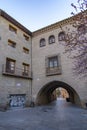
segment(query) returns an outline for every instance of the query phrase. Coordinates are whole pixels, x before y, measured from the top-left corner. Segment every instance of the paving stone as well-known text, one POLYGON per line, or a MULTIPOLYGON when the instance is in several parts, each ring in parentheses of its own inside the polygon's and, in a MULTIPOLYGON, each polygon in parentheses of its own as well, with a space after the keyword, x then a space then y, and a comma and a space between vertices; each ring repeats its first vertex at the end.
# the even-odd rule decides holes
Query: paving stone
POLYGON ((87 110, 83 109, 80 108, 75 106, 70 103, 65 102, 64 100, 59 100, 54 102, 49 105, 45 106, 37 106, 33 108, 25 108, 9 110, 5 112, 0 112, 0 130, 86 130, 87 128, 87 110))

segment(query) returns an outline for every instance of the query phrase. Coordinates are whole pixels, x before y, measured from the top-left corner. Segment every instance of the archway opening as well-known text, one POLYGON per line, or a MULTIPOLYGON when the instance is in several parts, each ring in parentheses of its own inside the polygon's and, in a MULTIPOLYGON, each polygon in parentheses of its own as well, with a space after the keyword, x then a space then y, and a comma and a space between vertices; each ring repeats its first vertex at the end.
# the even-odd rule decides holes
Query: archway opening
MULTIPOLYGON (((36 103, 38 105, 45 105, 52 102, 52 101, 56 100, 58 95, 57 96, 57 91, 60 90, 60 87, 63 92, 63 89, 66 94, 67 92, 67 96, 65 97, 67 102, 70 102, 79 106, 81 106, 79 95, 77 93, 71 86, 64 82, 58 81, 53 81, 43 86, 40 90, 37 96, 36 103)), ((65 95, 60 95, 63 96, 65 95)))
POLYGON ((59 87, 60 88, 56 88, 53 92, 53 93, 51 94, 56 96, 56 99, 62 99, 60 98, 65 99, 68 101, 69 97, 69 93, 68 92, 65 88, 59 87))

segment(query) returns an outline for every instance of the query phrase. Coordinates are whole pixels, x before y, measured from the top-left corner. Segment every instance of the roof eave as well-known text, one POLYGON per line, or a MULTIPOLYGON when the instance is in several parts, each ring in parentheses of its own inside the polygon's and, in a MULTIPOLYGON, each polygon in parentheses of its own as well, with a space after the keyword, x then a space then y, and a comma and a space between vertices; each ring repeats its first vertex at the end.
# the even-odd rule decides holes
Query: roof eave
POLYGON ((25 27, 13 18, 4 11, 0 9, 0 16, 4 17, 4 18, 16 26, 29 35, 32 36, 32 32, 30 31, 25 27))

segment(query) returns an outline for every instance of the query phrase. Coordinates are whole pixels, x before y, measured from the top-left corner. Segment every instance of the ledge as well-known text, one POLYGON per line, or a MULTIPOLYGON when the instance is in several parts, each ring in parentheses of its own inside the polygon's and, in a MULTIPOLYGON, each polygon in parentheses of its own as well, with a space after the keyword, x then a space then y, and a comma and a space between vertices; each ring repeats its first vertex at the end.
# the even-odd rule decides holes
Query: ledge
POLYGON ((17 75, 5 72, 1 73, 6 76, 8 76, 20 78, 28 79, 32 79, 32 77, 26 76, 17 75))

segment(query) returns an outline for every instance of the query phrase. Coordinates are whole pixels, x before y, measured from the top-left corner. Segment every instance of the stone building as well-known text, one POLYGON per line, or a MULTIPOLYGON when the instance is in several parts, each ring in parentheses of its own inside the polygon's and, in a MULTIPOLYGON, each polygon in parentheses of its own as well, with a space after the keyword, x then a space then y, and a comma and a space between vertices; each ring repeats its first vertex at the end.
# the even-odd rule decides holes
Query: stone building
POLYGON ((3 105, 18 106, 28 105, 30 100, 31 100, 31 82, 32 78, 31 69, 31 37, 32 33, 22 25, 15 20, 6 13, 4 11, 0 10, 0 105, 3 105))
POLYGON ((81 79, 73 74, 72 70, 73 64, 72 65, 72 60, 67 57, 68 56, 63 53, 64 51, 64 45, 63 47, 60 43, 61 40, 63 42, 65 35, 65 33, 61 30, 60 26, 62 26, 63 30, 66 31, 66 27, 69 27, 72 31, 73 29, 72 25, 73 17, 64 20, 48 26, 38 30, 34 32, 31 32, 5 12, 1 10, 0 11, 0 64, 0 105, 3 104, 8 104, 13 107, 16 106, 28 106, 32 101, 39 105, 44 104, 51 102, 52 96, 53 93, 55 89, 60 87, 66 89, 69 94, 70 101, 80 106, 86 107, 87 103, 87 78, 81 79))

